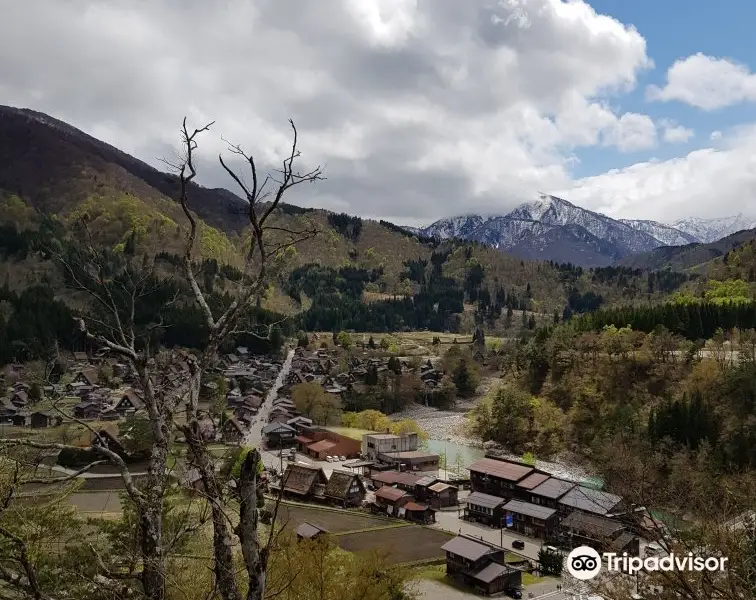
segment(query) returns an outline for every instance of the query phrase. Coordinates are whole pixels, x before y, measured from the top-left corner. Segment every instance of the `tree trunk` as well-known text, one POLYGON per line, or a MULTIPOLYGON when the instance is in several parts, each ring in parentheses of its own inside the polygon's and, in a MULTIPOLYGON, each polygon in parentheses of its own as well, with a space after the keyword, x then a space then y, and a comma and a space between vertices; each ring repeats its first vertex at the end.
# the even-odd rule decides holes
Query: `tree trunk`
MULTIPOLYGON (((240 502, 240 519, 237 528, 237 534, 240 538, 243 557, 248 576, 248 587, 247 600, 263 600, 265 594, 267 554, 269 550, 267 546, 261 549, 258 536, 258 494, 262 492, 258 489, 257 470, 261 457, 258 449, 253 449, 247 455, 242 465, 239 482, 240 502)), ((275 514, 270 526, 275 528, 275 514)))
MULTIPOLYGON (((165 491, 167 486, 167 463, 170 435, 168 424, 171 418, 171 412, 166 409, 164 398, 152 396, 156 402, 147 407, 152 425, 153 441, 144 484, 140 486, 144 493, 144 498, 138 507, 141 537, 141 551, 143 564, 142 583, 146 597, 150 600, 164 600, 166 592, 166 568, 163 544, 163 512, 165 491)), ((152 384, 146 371, 142 370, 140 375, 145 396, 152 389, 152 384)))
POLYGON ((215 473, 214 463, 202 440, 197 420, 195 418, 183 429, 195 464, 201 477, 206 498, 210 504, 213 524, 213 543, 214 571, 218 592, 223 600, 241 600, 241 596, 236 582, 232 534, 223 498, 223 492, 216 478, 215 473))
POLYGON ((142 552, 143 568, 141 580, 146 598, 150 600, 165 600, 165 560, 162 549, 162 494, 158 502, 150 501, 151 506, 147 507, 140 511, 141 552, 142 552))

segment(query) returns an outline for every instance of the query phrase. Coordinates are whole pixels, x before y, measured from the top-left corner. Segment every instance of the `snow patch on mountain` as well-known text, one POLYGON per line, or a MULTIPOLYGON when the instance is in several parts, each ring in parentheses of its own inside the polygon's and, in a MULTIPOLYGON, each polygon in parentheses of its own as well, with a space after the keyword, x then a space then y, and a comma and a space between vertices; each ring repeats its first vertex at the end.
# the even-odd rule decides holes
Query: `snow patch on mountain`
POLYGON ((756 228, 756 218, 747 216, 741 213, 737 215, 717 218, 709 218, 689 217, 677 220, 671 226, 692 236, 698 241, 705 243, 710 243, 732 234, 738 231, 756 228))
POLYGON ((674 227, 656 221, 648 220, 619 219, 620 221, 638 231, 641 231, 651 236, 666 246, 679 246, 699 242, 698 238, 692 235, 674 227))

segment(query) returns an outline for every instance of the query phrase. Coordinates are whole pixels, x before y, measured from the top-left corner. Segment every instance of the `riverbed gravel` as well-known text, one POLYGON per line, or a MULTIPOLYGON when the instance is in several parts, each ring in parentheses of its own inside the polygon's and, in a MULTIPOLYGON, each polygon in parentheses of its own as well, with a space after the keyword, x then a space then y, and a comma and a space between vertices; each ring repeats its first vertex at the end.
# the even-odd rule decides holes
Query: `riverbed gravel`
MULTIPOLYGON (((467 434, 468 420, 463 412, 459 410, 463 408, 471 408, 471 406, 457 406, 457 411, 442 410, 432 407, 414 404, 407 407, 402 411, 391 415, 393 420, 413 419, 427 435, 429 439, 449 442, 463 446, 483 449, 487 452, 511 460, 521 460, 520 456, 512 455, 500 446, 492 442, 483 443, 467 434)), ((553 476, 577 482, 582 481, 590 477, 589 473, 561 456, 550 461, 536 460, 535 467, 553 476)))

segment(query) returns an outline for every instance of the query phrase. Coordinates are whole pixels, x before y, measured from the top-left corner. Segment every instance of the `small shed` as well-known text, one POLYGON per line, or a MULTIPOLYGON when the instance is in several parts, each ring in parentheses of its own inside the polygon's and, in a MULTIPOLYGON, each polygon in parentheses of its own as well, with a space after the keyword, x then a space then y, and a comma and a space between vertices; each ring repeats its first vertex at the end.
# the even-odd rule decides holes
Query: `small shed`
POLYGON ((405 504, 403 508, 407 520, 418 523, 429 524, 435 523, 435 511, 430 507, 424 504, 421 504, 411 501, 405 504))
POLYGON ((325 528, 308 522, 302 522, 296 529, 296 535, 298 540, 308 539, 309 540, 317 539, 324 535, 330 533, 325 528))

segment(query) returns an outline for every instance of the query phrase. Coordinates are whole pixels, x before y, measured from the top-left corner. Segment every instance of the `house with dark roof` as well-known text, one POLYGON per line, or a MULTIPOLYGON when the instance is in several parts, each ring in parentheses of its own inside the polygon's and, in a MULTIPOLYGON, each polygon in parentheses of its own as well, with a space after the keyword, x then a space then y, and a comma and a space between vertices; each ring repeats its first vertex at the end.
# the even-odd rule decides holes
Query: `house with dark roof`
POLYGON ((132 414, 144 407, 144 403, 134 390, 129 389, 120 396, 112 409, 120 415, 124 416, 128 414, 132 414))
POLYGON ((229 417, 223 424, 221 428, 221 433, 224 444, 239 444, 242 440, 246 432, 244 428, 235 417, 229 417))
POLYGON ((442 546, 446 554, 446 572, 449 577, 483 595, 494 595, 514 589, 520 589, 522 584, 522 572, 505 564, 505 553, 504 549, 484 541, 464 535, 459 535, 442 546))
POLYGON ((402 516, 409 521, 428 525, 430 524, 435 523, 435 510, 428 505, 419 503, 413 500, 411 500, 399 509, 399 516, 402 516))
POLYGON ((374 510, 385 513, 392 516, 400 516, 399 509, 409 502, 414 500, 413 496, 405 491, 400 489, 387 486, 384 486, 375 492, 375 501, 374 510))
POLYGON ((29 416, 29 426, 32 428, 39 428, 54 427, 62 423, 62 417, 57 413, 50 411, 38 411, 36 412, 32 412, 29 416))
POLYGON ((73 382, 89 386, 93 386, 97 385, 99 378, 97 369, 91 368, 78 371, 73 378, 73 382))
POLYGON ((528 477, 537 472, 532 466, 526 464, 486 457, 475 462, 469 466, 471 485, 472 491, 500 497, 509 500, 514 498, 516 494, 516 486, 528 477))
POLYGON ((518 532, 530 537, 536 537, 545 540, 551 539, 555 532, 559 517, 558 510, 518 500, 512 500, 505 504, 502 509, 505 514, 505 518, 511 516, 512 525, 511 528, 518 532))
POLYGON ((622 501, 621 497, 610 493, 578 485, 574 487, 558 500, 558 509, 562 516, 566 516, 570 513, 575 510, 586 513, 603 516, 621 509, 622 501))
POLYGON ((337 503, 343 507, 360 506, 364 500, 366 493, 365 487, 361 479, 357 474, 350 472, 338 470, 334 470, 328 480, 324 494, 327 499, 337 503))
POLYGON ((620 553, 627 552, 631 555, 637 556, 639 552, 639 539, 631 533, 627 531, 623 523, 603 516, 578 511, 574 511, 561 521, 559 525, 559 540, 570 548, 585 545, 589 546, 600 552, 613 551, 620 553))
POLYGON ((500 528, 504 525, 505 515, 503 508, 507 501, 503 498, 479 492, 473 492, 466 497, 463 515, 463 519, 470 521, 483 523, 492 527, 500 528))
POLYGON ((576 483, 552 477, 547 479, 542 483, 531 489, 529 495, 529 500, 531 503, 549 507, 550 508, 558 508, 558 500, 577 485, 576 483))
POLYGON ((327 477, 321 468, 302 463, 288 464, 281 481, 284 495, 294 496, 300 499, 307 498, 325 498, 325 491, 328 481, 327 477))
POLYGON ((284 422, 271 422, 262 427, 262 432, 265 438, 267 446, 277 448, 291 446, 295 440, 296 432, 294 428, 284 422))
POLYGON ((377 490, 384 486, 395 486, 409 493, 414 493, 416 489, 417 483, 421 478, 411 472, 387 471, 377 471, 372 473, 370 477, 372 484, 377 490))

